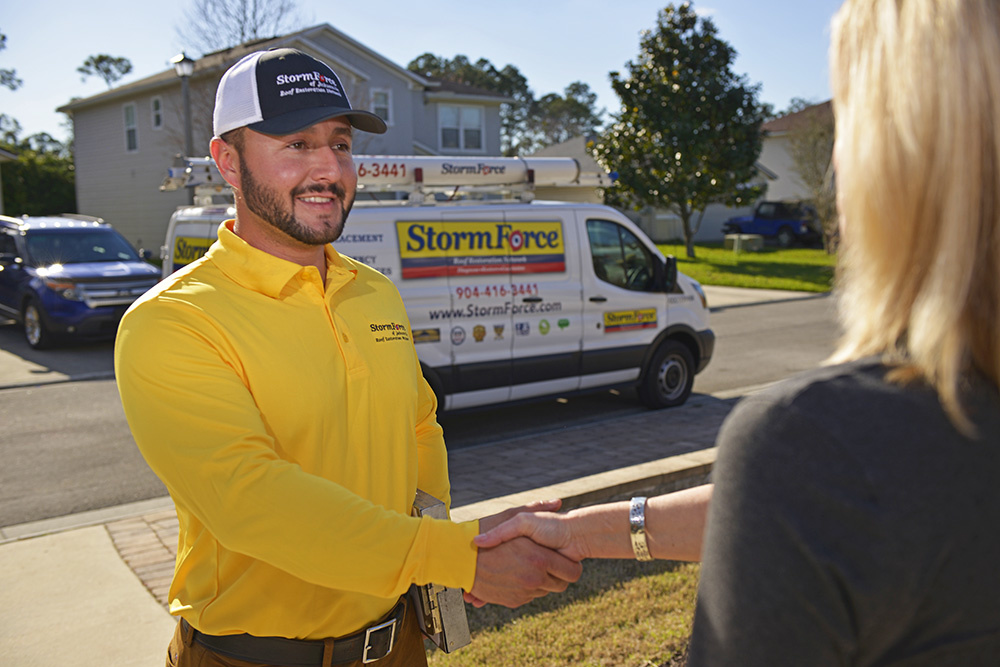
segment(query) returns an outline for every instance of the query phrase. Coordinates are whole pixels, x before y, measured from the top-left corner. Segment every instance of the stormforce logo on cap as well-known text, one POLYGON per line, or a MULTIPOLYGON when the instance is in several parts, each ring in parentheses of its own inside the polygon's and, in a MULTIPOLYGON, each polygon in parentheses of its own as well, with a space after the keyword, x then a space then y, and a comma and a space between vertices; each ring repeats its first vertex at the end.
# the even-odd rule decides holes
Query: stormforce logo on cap
POLYGON ((340 97, 344 97, 337 80, 318 72, 314 71, 296 74, 281 74, 276 76, 275 85, 279 87, 304 83, 308 84, 309 88, 294 88, 278 91, 281 97, 295 94, 320 92, 334 94, 340 97))
POLYGON ((384 121, 372 112, 352 110, 342 81, 328 65, 296 49, 284 48, 250 53, 228 70, 221 80, 217 91, 213 127, 216 137, 243 126, 263 134, 285 135, 300 131, 320 121, 345 115, 352 126, 365 132, 382 133, 387 130, 384 121))

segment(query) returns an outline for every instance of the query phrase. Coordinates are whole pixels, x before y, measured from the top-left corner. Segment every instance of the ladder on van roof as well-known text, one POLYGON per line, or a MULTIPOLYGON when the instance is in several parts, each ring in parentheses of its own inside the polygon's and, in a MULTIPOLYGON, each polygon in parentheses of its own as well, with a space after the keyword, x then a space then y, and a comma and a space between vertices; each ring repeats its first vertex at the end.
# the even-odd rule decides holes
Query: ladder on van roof
MULTIPOLYGON (((373 199, 393 203, 422 204, 429 198, 436 202, 470 200, 480 203, 492 201, 508 202, 515 199, 524 202, 533 201, 536 187, 605 187, 611 184, 611 178, 605 173, 583 173, 576 159, 565 157, 475 157, 358 155, 353 157, 358 174, 358 195, 371 194, 373 199)), ((188 187, 194 188, 195 203, 208 204, 217 196, 232 197, 231 189, 222 177, 211 157, 178 157, 160 187, 160 191, 173 191, 188 187)))

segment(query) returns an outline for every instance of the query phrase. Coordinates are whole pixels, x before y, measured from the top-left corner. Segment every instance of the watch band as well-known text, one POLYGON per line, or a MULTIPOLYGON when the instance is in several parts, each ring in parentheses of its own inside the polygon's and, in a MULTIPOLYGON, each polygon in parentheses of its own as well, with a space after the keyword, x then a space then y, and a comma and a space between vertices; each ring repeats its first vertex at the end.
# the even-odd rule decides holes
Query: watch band
POLYGON ((631 500, 629 517, 631 542, 634 554, 637 560, 642 561, 649 561, 653 559, 649 552, 647 539, 645 529, 645 513, 646 497, 633 497, 631 500))

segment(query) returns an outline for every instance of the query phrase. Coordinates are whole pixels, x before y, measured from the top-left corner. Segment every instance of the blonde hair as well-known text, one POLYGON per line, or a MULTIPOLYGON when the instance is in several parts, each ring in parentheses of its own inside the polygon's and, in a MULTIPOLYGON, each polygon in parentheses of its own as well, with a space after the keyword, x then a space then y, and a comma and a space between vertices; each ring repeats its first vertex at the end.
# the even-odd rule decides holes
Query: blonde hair
POLYGON ((831 70, 837 133, 836 146, 838 203, 843 235, 838 281, 844 335, 833 362, 879 354, 898 367, 890 377, 895 380, 923 379, 934 387, 956 425, 968 433, 972 428, 961 402, 963 380, 975 368, 997 385, 1000 378, 1000 108, 1000 4, 995 0, 847 0, 834 19, 831 46, 831 70))

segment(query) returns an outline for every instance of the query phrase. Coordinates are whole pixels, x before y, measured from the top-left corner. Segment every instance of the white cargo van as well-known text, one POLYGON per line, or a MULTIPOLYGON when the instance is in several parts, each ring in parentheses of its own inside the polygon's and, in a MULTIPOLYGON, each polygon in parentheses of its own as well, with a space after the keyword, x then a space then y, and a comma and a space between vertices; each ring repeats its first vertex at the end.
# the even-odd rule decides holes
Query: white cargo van
MULTIPOLYGON (((395 282, 406 304, 418 357, 444 411, 633 384, 645 405, 656 408, 680 405, 689 397, 695 375, 707 366, 715 346, 701 285, 677 271, 674 257, 665 257, 626 216, 607 206, 564 202, 482 201, 446 204, 413 195, 407 200, 356 202, 335 249, 369 265, 395 282)), ((356 158, 362 185, 371 185, 371 164, 396 164, 396 172, 418 170, 417 182, 410 193, 428 194, 425 175, 451 170, 448 180, 475 178, 475 171, 458 172, 470 162, 495 173, 503 166, 507 179, 539 183, 538 172, 549 165, 512 158, 356 158)), ((215 240, 219 223, 235 214, 229 205, 180 207, 171 218, 163 252, 164 276, 201 256, 215 240)))

